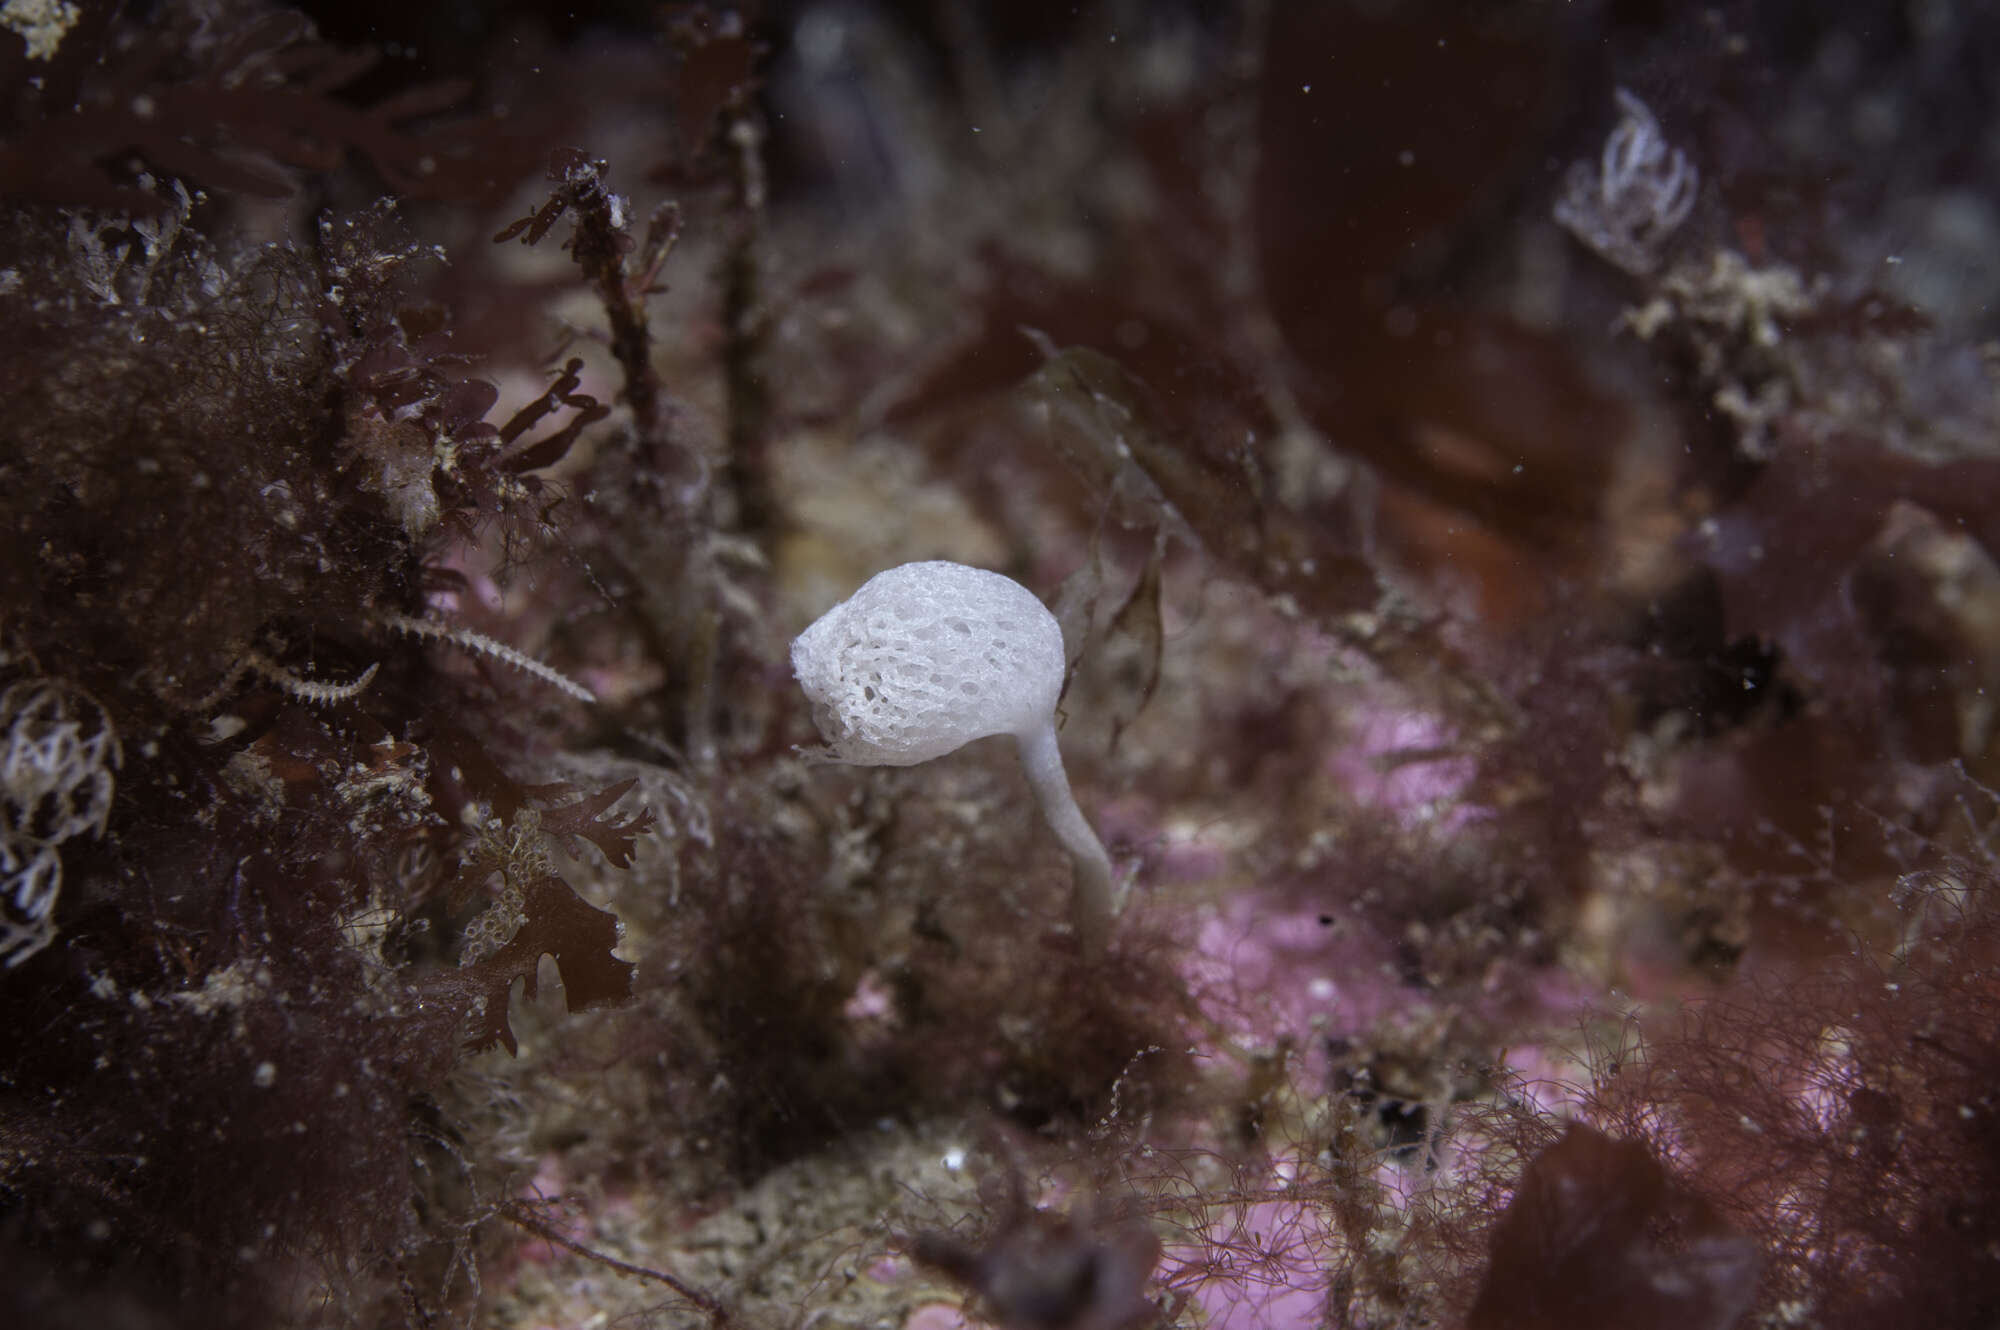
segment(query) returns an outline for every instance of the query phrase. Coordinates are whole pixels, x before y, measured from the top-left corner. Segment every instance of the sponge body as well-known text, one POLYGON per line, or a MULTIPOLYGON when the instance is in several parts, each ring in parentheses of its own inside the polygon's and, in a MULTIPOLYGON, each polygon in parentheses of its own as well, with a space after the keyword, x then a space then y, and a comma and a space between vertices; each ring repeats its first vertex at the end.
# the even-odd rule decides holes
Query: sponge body
POLYGON ((1065 659, 1060 626, 1031 591, 1003 575, 955 563, 935 561, 902 565, 878 574, 800 635, 792 645, 792 666, 833 758, 862 765, 911 765, 940 757, 977 738, 1001 734, 1024 735, 1048 725, 1062 691, 1065 659))

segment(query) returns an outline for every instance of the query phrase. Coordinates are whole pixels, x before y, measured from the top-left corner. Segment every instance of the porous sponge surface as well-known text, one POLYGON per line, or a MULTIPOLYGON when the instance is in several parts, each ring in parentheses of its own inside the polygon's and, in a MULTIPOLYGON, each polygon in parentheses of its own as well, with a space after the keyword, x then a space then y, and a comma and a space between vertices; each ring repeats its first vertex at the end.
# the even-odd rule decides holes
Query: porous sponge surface
POLYGON ((793 671, 812 706, 816 724, 835 759, 863 765, 911 765, 947 754, 973 739, 998 734, 1022 734, 1050 724, 1063 682, 1065 662, 1060 626, 1031 591, 1003 575, 951 562, 918 562, 881 572, 808 628, 792 644, 793 671))

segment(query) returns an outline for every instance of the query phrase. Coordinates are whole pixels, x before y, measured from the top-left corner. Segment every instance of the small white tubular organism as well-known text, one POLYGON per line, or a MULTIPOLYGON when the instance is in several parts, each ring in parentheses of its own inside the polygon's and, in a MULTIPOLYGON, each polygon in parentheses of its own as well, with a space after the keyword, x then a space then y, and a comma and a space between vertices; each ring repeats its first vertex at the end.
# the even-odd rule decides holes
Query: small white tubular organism
POLYGON ((910 563, 879 573, 808 628, 792 644, 792 664, 832 760, 861 765, 912 765, 945 755, 980 737, 1012 735, 1042 812, 1076 865, 1072 924, 1086 950, 1099 949, 1123 901, 1109 855, 1075 803, 1058 749, 1054 715, 1066 672, 1061 628, 1049 610, 1026 588, 1003 575, 951 562, 910 563))
POLYGON ((1571 165, 1563 195, 1554 206, 1554 219, 1607 261, 1637 276, 1655 271, 1670 238, 1690 214, 1699 193, 1699 172, 1683 151, 1669 145, 1652 110, 1634 94, 1620 87, 1614 94, 1622 118, 1606 140, 1596 170, 1583 161, 1571 165))

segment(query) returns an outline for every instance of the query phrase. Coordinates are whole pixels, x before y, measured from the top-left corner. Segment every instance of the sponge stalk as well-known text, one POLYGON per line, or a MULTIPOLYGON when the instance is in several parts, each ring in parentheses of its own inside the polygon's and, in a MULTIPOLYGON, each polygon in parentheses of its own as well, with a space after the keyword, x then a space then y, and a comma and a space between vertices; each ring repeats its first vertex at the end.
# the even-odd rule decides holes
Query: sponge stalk
POLYGON ((1020 757, 1034 794, 1048 823, 1073 860, 1075 878, 1071 910, 1072 926, 1085 952, 1100 951, 1123 902, 1110 857, 1074 799, 1059 752, 1053 721, 1015 736, 1020 757))

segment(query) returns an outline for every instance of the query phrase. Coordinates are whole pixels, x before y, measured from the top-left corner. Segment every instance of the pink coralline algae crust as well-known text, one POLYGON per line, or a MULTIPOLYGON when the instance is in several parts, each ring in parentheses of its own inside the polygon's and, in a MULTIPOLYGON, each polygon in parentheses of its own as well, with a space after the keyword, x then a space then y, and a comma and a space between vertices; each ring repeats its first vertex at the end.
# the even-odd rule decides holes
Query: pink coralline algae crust
POLYGON ((1211 1018, 1238 1035, 1266 1045, 1283 1034, 1320 1028, 1337 1031, 1369 1028, 1389 1008, 1390 998, 1373 979, 1388 954, 1332 924, 1331 917, 1309 910, 1282 907, 1260 894, 1242 893, 1206 911, 1185 970, 1190 990, 1211 1018))
POLYGON ((988 1330, 984 1323, 967 1317, 960 1307, 947 1302, 930 1302, 914 1308, 904 1320, 902 1330, 988 1330))
MULTIPOLYGON (((1326 1255, 1339 1239, 1327 1229, 1324 1209, 1307 1201, 1271 1200, 1251 1203, 1211 1228, 1205 1238, 1236 1253, 1255 1253, 1253 1262, 1244 1267, 1233 1262, 1226 1273, 1195 1278, 1190 1295, 1207 1330, 1303 1330, 1325 1324, 1328 1276, 1326 1255)), ((1194 1271, 1211 1259, 1207 1247, 1193 1244, 1168 1250, 1168 1258, 1194 1271)))
POLYGON ((1413 827, 1444 811, 1447 823, 1440 831, 1455 831, 1482 815, 1476 808, 1458 803, 1459 796, 1476 773, 1472 755, 1455 750, 1456 737, 1441 719, 1418 711, 1369 707, 1351 719, 1350 741, 1329 754, 1325 768, 1360 805, 1392 815, 1402 826, 1413 827))

